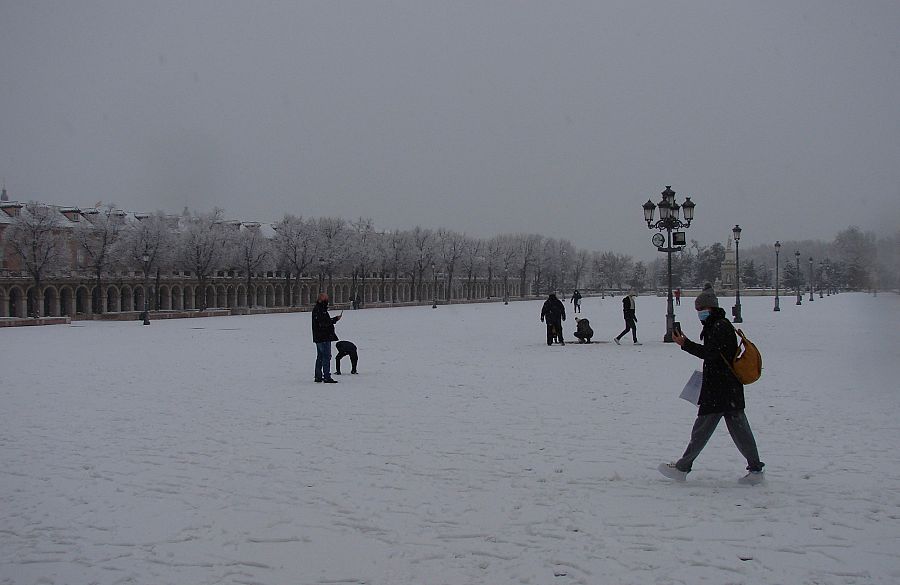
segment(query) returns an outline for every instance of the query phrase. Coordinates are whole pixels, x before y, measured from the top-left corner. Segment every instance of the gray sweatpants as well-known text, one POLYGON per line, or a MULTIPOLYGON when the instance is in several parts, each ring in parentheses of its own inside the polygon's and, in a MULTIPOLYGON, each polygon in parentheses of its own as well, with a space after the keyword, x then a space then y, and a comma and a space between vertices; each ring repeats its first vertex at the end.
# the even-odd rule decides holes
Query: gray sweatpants
POLYGON ((676 464, 676 468, 685 472, 691 471, 693 462, 699 455, 710 439, 720 420, 724 417, 729 432, 736 446, 747 461, 747 469, 753 471, 761 471, 765 463, 760 462, 756 443, 748 421, 743 410, 724 413, 719 413, 704 415, 698 415, 693 426, 690 441, 682 457, 676 464))

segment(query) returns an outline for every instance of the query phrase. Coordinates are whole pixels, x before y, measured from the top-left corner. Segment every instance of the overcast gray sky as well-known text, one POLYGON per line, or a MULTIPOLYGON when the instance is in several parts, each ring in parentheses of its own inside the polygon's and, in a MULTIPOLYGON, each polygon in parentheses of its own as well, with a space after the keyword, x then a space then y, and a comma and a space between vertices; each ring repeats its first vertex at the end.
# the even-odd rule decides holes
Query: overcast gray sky
POLYGON ((478 236, 521 231, 571 239, 577 246, 654 257, 640 206, 668 185, 696 202, 696 219, 687 236, 705 243, 724 240, 735 222, 745 228, 742 243, 752 245, 783 239, 830 238, 849 224, 888 234, 900 225, 900 1, 647 2, 457 1, 94 1, 0 0, 0 173, 14 199, 87 206, 101 200, 135 211, 225 208, 229 218, 277 221, 283 214, 371 216, 379 228, 447 227, 478 236))

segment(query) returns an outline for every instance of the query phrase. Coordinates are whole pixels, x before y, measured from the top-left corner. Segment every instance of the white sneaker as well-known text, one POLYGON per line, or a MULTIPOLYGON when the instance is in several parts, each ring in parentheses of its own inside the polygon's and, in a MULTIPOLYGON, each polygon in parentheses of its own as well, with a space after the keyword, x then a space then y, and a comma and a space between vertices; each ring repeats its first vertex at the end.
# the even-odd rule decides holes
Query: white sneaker
POLYGON ((763 471, 751 471, 739 479, 739 483, 746 485, 756 485, 761 484, 765 482, 765 475, 763 471))
POLYGON ((686 480, 687 472, 678 470, 674 463, 661 463, 658 467, 658 471, 663 475, 671 479, 682 482, 686 480))

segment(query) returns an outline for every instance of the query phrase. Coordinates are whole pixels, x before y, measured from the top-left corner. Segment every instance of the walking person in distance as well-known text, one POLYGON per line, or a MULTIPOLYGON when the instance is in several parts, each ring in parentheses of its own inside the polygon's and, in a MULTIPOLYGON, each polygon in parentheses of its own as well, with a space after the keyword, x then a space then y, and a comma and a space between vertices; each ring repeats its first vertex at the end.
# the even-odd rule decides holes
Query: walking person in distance
POLYGON ((660 464, 659 471, 669 478, 684 482, 694 462, 708 442, 720 421, 724 418, 732 440, 746 460, 748 473, 739 481, 749 484, 761 483, 764 479, 763 469, 764 465, 760 460, 755 439, 744 411, 745 405, 743 386, 729 366, 738 351, 735 329, 726 316, 725 311, 718 306, 718 300, 711 285, 707 284, 695 301, 695 307, 703 327, 700 336, 702 345, 689 340, 678 327, 673 332, 673 340, 685 351, 703 360, 702 381, 700 390, 698 414, 692 429, 690 440, 681 458, 677 462, 660 464))
POLYGON ((625 322, 625 329, 619 335, 614 338, 615 343, 619 346, 621 338, 631 331, 634 345, 640 345, 637 338, 636 329, 636 305, 635 301, 636 295, 632 289, 623 298, 623 314, 625 322))

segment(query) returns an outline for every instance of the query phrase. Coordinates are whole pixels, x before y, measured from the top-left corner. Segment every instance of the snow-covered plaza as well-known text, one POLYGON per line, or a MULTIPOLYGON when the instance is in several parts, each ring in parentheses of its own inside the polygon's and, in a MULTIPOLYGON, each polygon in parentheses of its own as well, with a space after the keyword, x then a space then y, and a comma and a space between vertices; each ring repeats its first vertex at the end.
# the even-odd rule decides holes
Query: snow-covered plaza
MULTIPOLYGON (((5 329, 0 339, 0 583, 53 585, 360 584, 403 585, 462 584, 896 584, 900 573, 900 295, 848 293, 796 305, 793 296, 781 297, 782 312, 772 312, 773 298, 744 297, 742 327, 764 353, 764 377, 746 390, 748 413, 767 472, 766 485, 738 485, 745 465, 722 424, 685 483, 673 483, 657 473, 656 464, 677 458, 685 446, 696 410, 677 395, 700 361, 663 341, 665 298, 637 298, 639 346, 609 342, 623 328, 619 298, 585 298, 581 316, 590 318, 598 343, 547 347, 538 301, 346 311, 336 332, 360 346, 359 376, 339 376, 339 385, 314 384, 310 313, 141 322, 76 322, 72 325, 5 329)), ((687 335, 696 340, 699 327, 690 298, 676 311, 687 335)), ((573 339, 572 305, 567 303, 566 340, 573 339)), ((734 300, 719 297, 728 313, 734 300)))

